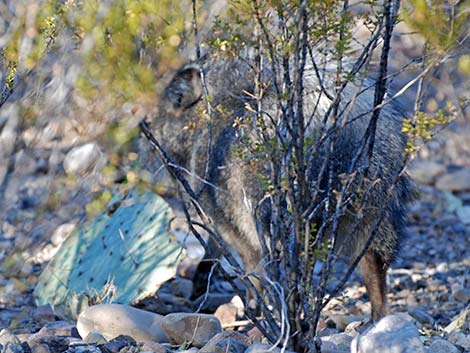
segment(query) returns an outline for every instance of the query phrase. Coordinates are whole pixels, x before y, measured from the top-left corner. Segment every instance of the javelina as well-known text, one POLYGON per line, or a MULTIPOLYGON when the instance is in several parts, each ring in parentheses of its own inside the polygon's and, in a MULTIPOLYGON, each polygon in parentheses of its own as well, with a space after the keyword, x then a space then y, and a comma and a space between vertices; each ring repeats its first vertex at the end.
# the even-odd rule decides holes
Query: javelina
MULTIPOLYGON (((212 113, 212 151, 208 165, 208 173, 205 174, 208 138, 208 131, 200 113, 205 107, 199 69, 195 66, 186 66, 176 73, 165 89, 159 102, 158 112, 151 122, 151 128, 155 136, 174 164, 181 166, 186 170, 188 180, 196 191, 201 185, 204 174, 209 179, 198 200, 226 242, 237 250, 242 259, 247 272, 255 270, 262 258, 262 250, 251 205, 256 205, 264 193, 257 170, 241 160, 234 151, 236 146, 244 143, 242 129, 234 123, 234 118, 247 116, 246 102, 251 98, 243 92, 253 92, 255 74, 245 62, 233 59, 219 61, 204 63, 207 85, 213 107, 222 106, 227 109, 214 109, 212 113)), ((375 174, 380 181, 373 187, 363 211, 361 225, 355 234, 347 236, 356 218, 354 214, 346 214, 341 218, 337 242, 342 254, 353 258, 361 251, 382 208, 386 208, 377 236, 359 266, 370 296, 373 321, 385 315, 386 272, 396 253, 399 241, 402 236, 405 216, 405 206, 412 194, 409 179, 404 175, 400 177, 390 201, 384 206, 387 191, 401 168, 406 139, 401 132, 401 120, 403 115, 393 103, 383 108, 376 131, 375 146, 370 165, 371 175, 375 174)), ((333 153, 329 158, 335 177, 333 188, 339 189, 340 182, 338 175, 346 173, 370 120, 373 103, 373 89, 359 95, 351 108, 351 116, 359 117, 339 130, 333 153)), ((308 131, 313 135, 331 101, 324 95, 320 98, 317 113, 312 115, 319 90, 315 75, 307 69, 305 77, 306 92, 304 100, 305 116, 314 115, 308 131)), ((274 99, 267 91, 264 106, 276 116, 274 99)), ((172 193, 170 188, 165 188, 163 195, 175 208, 176 194, 172 193)), ((350 102, 354 89, 350 87, 345 90, 343 101, 350 102)), ((319 161, 314 165, 317 169, 322 162, 320 153, 319 161)))

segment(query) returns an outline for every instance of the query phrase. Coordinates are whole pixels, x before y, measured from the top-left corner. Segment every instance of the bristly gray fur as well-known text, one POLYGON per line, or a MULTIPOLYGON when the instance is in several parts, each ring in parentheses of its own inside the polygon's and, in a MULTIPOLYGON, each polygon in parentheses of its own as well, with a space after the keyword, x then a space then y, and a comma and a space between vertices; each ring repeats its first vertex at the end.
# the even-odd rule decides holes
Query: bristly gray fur
MULTIPOLYGON (((243 60, 221 59, 205 62, 206 79, 212 106, 222 106, 227 109, 225 115, 215 109, 212 118, 212 152, 209 164, 208 182, 218 187, 205 187, 200 199, 205 212, 209 215, 226 242, 238 251, 248 272, 255 270, 261 260, 262 252, 256 229, 253 208, 264 195, 257 173, 267 173, 263 167, 258 170, 242 162, 232 151, 244 143, 241 135, 253 133, 248 130, 233 125, 234 118, 249 115, 245 105, 250 99, 246 93, 254 90, 255 74, 243 60)), ((201 91, 196 69, 189 66, 178 72, 165 90, 159 103, 159 114, 152 119, 152 130, 173 161, 198 177, 187 177, 194 189, 198 189, 205 171, 208 131, 197 110, 204 109, 205 102, 200 99, 201 91)), ((380 212, 392 181, 402 168, 406 137, 401 131, 403 113, 395 101, 382 108, 376 132, 374 151, 370 165, 370 174, 381 180, 372 190, 364 209, 360 226, 355 234, 349 234, 357 215, 348 212, 341 219, 338 236, 337 247, 342 254, 353 257, 361 251, 380 212)), ((347 171, 369 123, 373 106, 374 89, 365 90, 356 97, 348 111, 349 104, 358 90, 351 83, 344 91, 339 111, 344 108, 350 114, 349 119, 363 115, 339 130, 334 145, 334 151, 329 160, 335 175, 335 190, 340 188, 339 175, 347 171)), ((404 229, 407 204, 413 195, 413 188, 407 176, 402 175, 390 201, 386 206, 385 215, 371 249, 387 267, 394 258, 404 229)), ((307 69, 305 80, 306 93, 304 98, 305 116, 312 116, 308 133, 313 134, 319 127, 324 114, 331 101, 323 94, 317 105, 320 88, 317 78, 312 69, 307 69)), ((263 105, 265 110, 276 117, 274 93, 267 92, 263 105)), ((163 196, 174 204, 175 194, 167 191, 163 196)), ((319 153, 313 168, 319 168, 324 154, 319 153)), ((365 80, 364 86, 374 86, 370 80, 365 80)), ((160 183, 171 185, 165 178, 160 178, 160 183)), ((269 78, 270 73, 266 71, 265 76, 269 78)))

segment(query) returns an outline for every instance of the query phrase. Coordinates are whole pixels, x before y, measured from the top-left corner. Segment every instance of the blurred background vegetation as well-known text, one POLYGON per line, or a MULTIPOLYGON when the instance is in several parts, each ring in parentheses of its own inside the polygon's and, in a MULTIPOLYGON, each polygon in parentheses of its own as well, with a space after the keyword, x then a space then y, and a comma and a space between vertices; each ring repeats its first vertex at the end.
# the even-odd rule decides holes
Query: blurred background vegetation
MULTIPOLYGON (((137 123, 146 116, 154 114, 159 92, 173 72, 189 59, 195 59, 192 1, 148 0, 1 0, 0 5, 0 131, 5 137, 10 130, 14 139, 4 139, 0 172, 1 200, 7 207, 2 207, 3 214, 8 214, 9 206, 22 201, 9 177, 18 164, 18 152, 23 151, 36 161, 43 161, 54 180, 48 180, 37 192, 37 209, 44 211, 60 210, 70 218, 82 215, 84 202, 88 213, 97 213, 112 197, 111 187, 117 185, 122 190, 149 183, 150 175, 140 172, 138 157, 131 141, 138 135, 137 123), (95 142, 100 159, 94 166, 93 173, 77 173, 65 171, 62 162, 72 148, 89 142, 95 142)), ((433 116, 442 108, 451 104, 454 116, 469 121, 470 42, 468 38, 470 5, 469 0, 404 0, 396 32, 393 38, 391 58, 392 73, 391 84, 399 89, 404 86, 426 67, 431 67, 425 80, 412 86, 409 91, 423 90, 423 98, 417 102, 410 98, 410 112, 415 104, 426 114, 433 116)), ((213 55, 243 46, 249 38, 244 25, 252 2, 245 0, 208 0, 197 2, 198 24, 203 39, 210 32, 215 35, 202 46, 214 48, 213 55), (215 18, 218 25, 212 30, 215 18)), ((351 1, 348 20, 349 42, 340 48, 352 55, 370 35, 368 25, 375 19, 378 1, 351 1)), ((334 32, 335 21, 344 21, 334 10, 343 2, 332 0, 315 0, 311 3, 332 22, 326 27, 334 32)), ((266 11, 268 6, 299 5, 297 0, 283 2, 269 1, 263 3, 261 10, 266 11)))

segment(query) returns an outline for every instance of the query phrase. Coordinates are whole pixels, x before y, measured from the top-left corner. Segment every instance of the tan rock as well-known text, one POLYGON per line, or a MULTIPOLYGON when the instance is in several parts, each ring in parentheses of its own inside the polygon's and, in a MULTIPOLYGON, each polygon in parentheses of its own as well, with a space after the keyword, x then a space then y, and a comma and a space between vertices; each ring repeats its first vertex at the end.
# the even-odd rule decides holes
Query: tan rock
POLYGON ((231 324, 236 321, 238 309, 237 308, 234 304, 230 303, 226 303, 218 307, 214 314, 219 320, 223 326, 230 324, 231 324))
POLYGON ((97 332, 101 334, 108 340, 120 335, 126 335, 132 337, 138 342, 153 341, 163 343, 169 342, 161 327, 162 316, 157 314, 134 308, 130 306, 117 304, 101 304, 90 307, 80 314, 77 323, 77 328, 81 337, 86 338, 90 332, 97 332))
POLYGON ((161 326, 163 331, 172 343, 179 345, 185 343, 189 343, 194 346, 199 347, 203 346, 214 336, 222 331, 221 322, 213 315, 185 313, 173 313, 165 316, 162 321, 161 326))

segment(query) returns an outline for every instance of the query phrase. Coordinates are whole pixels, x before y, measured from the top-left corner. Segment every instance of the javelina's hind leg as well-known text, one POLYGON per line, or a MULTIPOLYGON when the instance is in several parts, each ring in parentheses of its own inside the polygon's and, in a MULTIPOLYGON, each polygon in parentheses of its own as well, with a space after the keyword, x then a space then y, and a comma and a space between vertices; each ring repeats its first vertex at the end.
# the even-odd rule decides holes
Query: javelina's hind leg
POLYGON ((359 269, 364 281, 370 298, 372 315, 372 320, 376 322, 386 315, 386 274, 388 266, 377 253, 369 250, 362 259, 359 265, 359 269))

